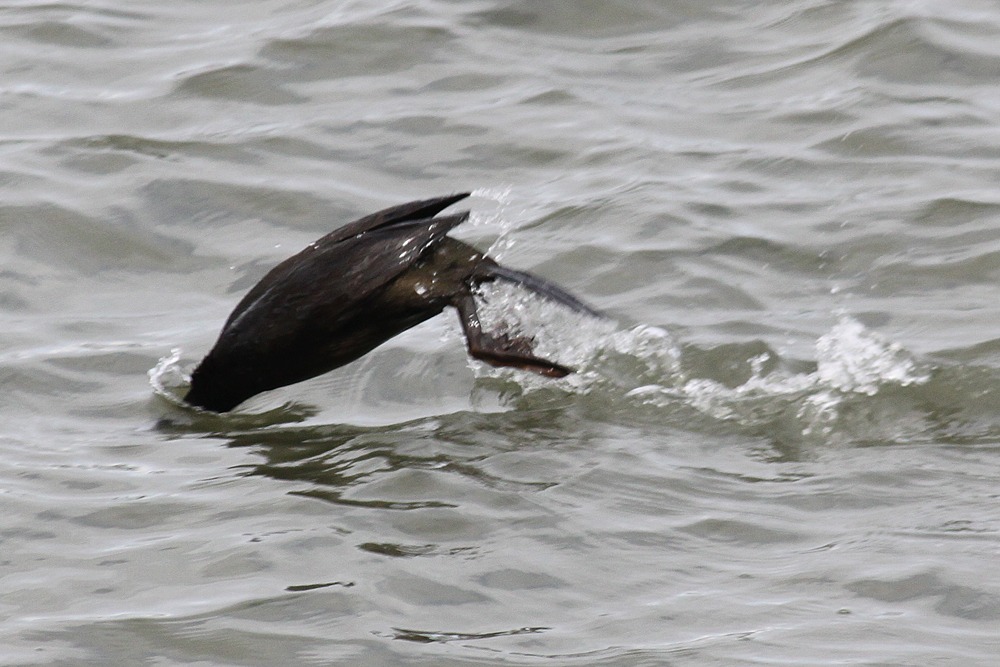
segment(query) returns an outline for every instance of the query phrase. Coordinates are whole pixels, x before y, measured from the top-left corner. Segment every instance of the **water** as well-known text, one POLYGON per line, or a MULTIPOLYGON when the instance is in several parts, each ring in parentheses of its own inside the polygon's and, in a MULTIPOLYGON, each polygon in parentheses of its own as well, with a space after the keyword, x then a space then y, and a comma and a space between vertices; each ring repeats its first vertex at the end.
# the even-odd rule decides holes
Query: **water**
POLYGON ((738 664, 993 665, 1000 650, 998 466, 1000 459, 1000 346, 996 284, 1000 278, 1000 7, 980 1, 579 2, 181 2, 9 3, 0 8, 0 246, 3 252, 0 429, 0 665, 734 665, 738 664), (469 363, 453 312, 410 331, 348 368, 252 400, 233 416, 201 415, 171 402, 237 300, 269 267, 337 225, 386 205, 467 189, 477 192, 461 238, 560 283, 613 317, 589 321, 500 289, 482 294, 493 320, 536 333, 538 344, 581 371, 559 382, 469 363))

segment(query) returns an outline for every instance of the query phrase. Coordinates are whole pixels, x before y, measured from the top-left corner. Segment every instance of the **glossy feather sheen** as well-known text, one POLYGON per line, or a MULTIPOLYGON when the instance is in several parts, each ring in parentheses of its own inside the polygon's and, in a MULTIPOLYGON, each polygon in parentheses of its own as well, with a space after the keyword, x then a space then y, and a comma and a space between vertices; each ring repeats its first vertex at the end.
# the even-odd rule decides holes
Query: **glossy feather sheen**
POLYGON ((577 310, 595 313, 575 297, 536 276, 502 267, 472 247, 447 236, 447 232, 468 218, 468 213, 435 217, 440 211, 469 195, 465 193, 404 204, 369 215, 334 231, 277 265, 241 299, 227 320, 213 348, 194 372, 187 402, 216 412, 228 411, 257 393, 305 380, 356 360, 393 336, 437 314, 450 304, 458 310, 471 354, 491 364, 517 367, 551 376, 563 376, 571 370, 533 355, 529 339, 509 339, 481 330, 471 289, 480 282, 497 279, 511 281, 577 310))

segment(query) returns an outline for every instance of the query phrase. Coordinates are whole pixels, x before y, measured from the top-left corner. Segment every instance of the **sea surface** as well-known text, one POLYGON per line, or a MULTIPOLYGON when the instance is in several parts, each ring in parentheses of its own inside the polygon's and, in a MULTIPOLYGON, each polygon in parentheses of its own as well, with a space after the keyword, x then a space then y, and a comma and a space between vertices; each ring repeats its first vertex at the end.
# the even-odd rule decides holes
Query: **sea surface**
POLYGON ((698 0, 294 0, 16 1, 0 8, 0 666, 699 666, 766 665, 993 666, 1000 658, 1000 4, 991 0, 698 0), (455 234, 508 264, 552 279, 609 316, 590 319, 495 284, 478 295, 487 321, 534 336, 539 350, 578 370, 561 381, 469 361, 457 317, 450 310, 335 372, 254 398, 228 416, 183 407, 188 373, 212 344, 233 305, 270 267, 333 228, 388 205, 466 190, 472 219, 455 234))

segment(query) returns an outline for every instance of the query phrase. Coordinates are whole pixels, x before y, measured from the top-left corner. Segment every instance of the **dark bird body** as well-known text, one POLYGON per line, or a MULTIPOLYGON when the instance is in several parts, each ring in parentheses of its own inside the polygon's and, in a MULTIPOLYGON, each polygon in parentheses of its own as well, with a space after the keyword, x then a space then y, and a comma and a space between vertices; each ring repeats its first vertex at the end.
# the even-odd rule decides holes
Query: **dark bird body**
POLYGON ((481 329, 473 293, 477 285, 494 280, 510 281, 575 310, 598 314, 564 290, 533 275, 504 267, 472 247, 446 235, 450 230, 468 218, 468 212, 435 218, 439 212, 470 194, 465 193, 390 207, 337 229, 276 266, 244 296, 228 318, 215 345, 193 373, 187 403, 213 411, 225 412, 260 392, 303 381, 354 361, 389 339, 452 306, 458 310, 471 355, 493 365, 517 367, 553 377, 564 376, 572 370, 533 355, 530 338, 510 338, 481 329))

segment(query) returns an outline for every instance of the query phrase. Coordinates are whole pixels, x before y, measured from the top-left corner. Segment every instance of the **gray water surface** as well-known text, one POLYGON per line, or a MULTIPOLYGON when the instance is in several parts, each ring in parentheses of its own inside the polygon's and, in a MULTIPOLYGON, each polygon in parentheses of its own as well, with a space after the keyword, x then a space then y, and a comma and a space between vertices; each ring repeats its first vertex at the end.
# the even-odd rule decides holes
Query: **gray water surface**
POLYGON ((994 665, 1000 650, 1000 520, 997 480, 1000 463, 1000 4, 985 1, 559 2, 498 1, 103 2, 7 3, 0 7, 0 411, 0 664, 9 665, 882 665, 994 665), (559 382, 468 361, 457 319, 451 311, 404 334, 348 368, 253 399, 231 416, 202 415, 176 404, 192 365, 208 350, 233 305, 270 267, 336 226, 386 205, 468 189, 473 217, 457 234, 510 265, 549 277, 610 315, 610 322, 580 318, 510 290, 488 289, 481 298, 490 317, 535 335, 539 347, 580 371, 559 382))

